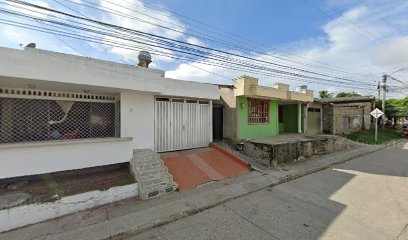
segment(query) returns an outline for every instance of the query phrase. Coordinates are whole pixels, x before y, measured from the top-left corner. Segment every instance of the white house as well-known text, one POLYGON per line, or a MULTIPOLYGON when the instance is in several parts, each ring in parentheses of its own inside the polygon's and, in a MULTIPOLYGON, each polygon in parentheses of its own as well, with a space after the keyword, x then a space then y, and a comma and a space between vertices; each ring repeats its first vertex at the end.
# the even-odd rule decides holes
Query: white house
POLYGON ((130 161, 134 149, 150 149, 159 152, 208 146, 212 138, 212 100, 219 99, 219 91, 216 85, 177 80, 166 78, 163 71, 53 52, 27 47, 24 51, 0 47, 0 179, 106 165, 130 161))

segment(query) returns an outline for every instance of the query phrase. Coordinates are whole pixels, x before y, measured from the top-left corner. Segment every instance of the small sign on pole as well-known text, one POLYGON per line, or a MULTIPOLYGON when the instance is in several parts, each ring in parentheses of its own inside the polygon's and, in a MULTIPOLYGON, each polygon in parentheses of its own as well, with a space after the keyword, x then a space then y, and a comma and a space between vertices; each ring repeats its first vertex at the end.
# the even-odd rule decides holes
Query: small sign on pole
POLYGON ((377 119, 383 115, 384 113, 380 110, 377 108, 375 109, 369 114, 375 118, 375 141, 377 144, 378 136, 378 123, 377 119))

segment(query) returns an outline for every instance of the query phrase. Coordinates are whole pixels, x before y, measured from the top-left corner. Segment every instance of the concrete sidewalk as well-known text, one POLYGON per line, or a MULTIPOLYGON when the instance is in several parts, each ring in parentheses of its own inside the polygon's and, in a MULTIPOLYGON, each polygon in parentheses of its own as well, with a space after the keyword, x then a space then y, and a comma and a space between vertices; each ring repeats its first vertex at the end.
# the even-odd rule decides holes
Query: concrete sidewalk
POLYGON ((269 170, 265 173, 260 173, 255 171, 222 181, 213 182, 187 192, 177 192, 147 201, 141 201, 137 198, 125 200, 120 202, 66 216, 60 218, 29 226, 9 232, 0 235, 0 239, 35 239, 39 240, 60 239, 122 239, 160 225, 197 213, 225 202, 271 186, 291 180, 329 167, 384 148, 384 145, 368 146, 363 145, 359 148, 345 151, 310 159, 295 165, 289 165, 279 169, 269 170))

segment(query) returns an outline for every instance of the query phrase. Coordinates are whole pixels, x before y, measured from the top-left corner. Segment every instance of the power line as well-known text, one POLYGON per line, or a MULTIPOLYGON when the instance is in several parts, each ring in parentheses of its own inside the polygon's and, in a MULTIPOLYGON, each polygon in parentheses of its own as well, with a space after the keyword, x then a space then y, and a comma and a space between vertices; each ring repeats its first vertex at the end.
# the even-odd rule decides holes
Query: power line
MULTIPOLYGON (((342 71, 340 67, 321 62, 311 59, 309 59, 303 56, 285 51, 253 40, 241 35, 227 31, 223 29, 218 28, 218 27, 207 24, 198 20, 170 10, 141 0, 136 0, 146 5, 156 8, 160 10, 169 12, 183 18, 188 19, 199 24, 203 25, 216 30, 220 33, 224 33, 233 36, 238 37, 233 41, 238 41, 242 42, 242 39, 245 39, 244 44, 251 44, 251 46, 258 47, 262 46, 266 48, 275 50, 275 51, 279 52, 300 58, 313 63, 318 64, 332 70, 341 72, 346 73, 346 71, 342 71)), ((371 76, 375 73, 370 74, 349 73, 362 76, 371 76)), ((301 63, 300 61, 284 58, 284 59, 288 61, 292 61, 297 63, 301 63)), ((156 10, 157 13, 164 14, 161 12, 156 10)), ((125 0, 122 1, 129 3, 129 2, 125 0)))
MULTIPOLYGON (((168 41, 173 43, 186 45, 189 47, 194 47, 210 51, 214 51, 223 54, 232 55, 230 56, 241 58, 252 61, 275 66, 282 67, 288 69, 300 71, 308 73, 315 74, 321 76, 334 78, 340 80, 348 81, 353 82, 357 82, 347 78, 332 76, 325 74, 294 67, 284 65, 266 61, 233 53, 231 53, 221 50, 189 43, 157 35, 139 31, 111 24, 89 19, 76 16, 63 12, 56 10, 51 9, 21 1, 15 0, 8 0, 10 1, 29 6, 38 8, 44 10, 70 17, 77 18, 106 26, 114 27, 120 30, 126 31, 130 31, 133 33, 141 34, 145 36, 147 35, 161 41, 168 41)), ((217 57, 220 57, 220 55, 211 54, 217 57)), ((193 51, 199 51, 203 53, 202 51, 195 49, 193 51)))
MULTIPOLYGON (((80 52, 73 47, 69 44, 66 42, 61 38, 57 35, 54 34, 55 39, 56 38, 64 44, 75 52, 81 55, 82 56, 86 56, 86 55, 80 52)), ((41 25, 46 29, 47 29, 41 22, 37 21, 37 23, 41 25)))
MULTIPOLYGON (((296 62, 305 66, 310 66, 310 64, 303 63, 289 59, 260 52, 255 51, 247 48, 244 48, 233 43, 223 41, 219 38, 210 36, 208 34, 204 34, 205 38, 201 36, 182 32, 184 34, 188 35, 203 39, 218 44, 231 47, 239 50, 243 50, 247 52, 252 52, 260 54, 264 57, 261 58, 270 57, 284 61, 296 62), (207 37, 211 37, 210 39, 207 37)), ((83 0, 83 2, 87 2, 92 4, 94 6, 85 5, 85 4, 70 0, 66 0, 74 4, 75 4, 106 12, 107 13, 132 19, 141 20, 141 19, 133 16, 128 15, 121 11, 116 11, 112 9, 105 6, 103 8, 96 4, 86 0, 83 0)), ((161 19, 149 15, 125 6, 106 0, 105 2, 111 3, 112 5, 123 8, 123 9, 131 11, 157 20, 161 20, 161 19)), ((146 21, 142 19, 142 23, 143 22, 146 23, 172 31, 177 31, 175 32, 181 33, 181 32, 161 25, 146 21)), ((345 71, 335 70, 325 67, 327 71, 333 71, 345 73, 354 75, 359 76, 368 76, 361 74, 349 73, 345 71)), ((180 28, 184 27, 168 21, 162 20, 163 21, 170 24, 174 25, 180 28)), ((196 33, 203 35, 203 34, 197 31, 193 31, 196 33)), ((325 69, 322 67, 316 67, 320 69, 325 69)), ((145 2, 142 3, 145 4, 145 2)), ((324 65, 327 66, 327 64, 324 65)))
MULTIPOLYGON (((75 19, 85 20, 90 21, 95 24, 112 27, 126 32, 134 34, 137 33, 139 37, 143 37, 151 40, 154 39, 154 43, 146 44, 145 42, 135 41, 133 37, 133 39, 124 39, 120 36, 116 36, 108 33, 89 29, 83 27, 73 26, 68 24, 50 20, 44 19, 39 20, 47 22, 54 24, 59 24, 63 26, 94 33, 107 35, 113 37, 117 37, 120 39, 135 42, 142 44, 163 48, 167 45, 167 50, 177 51, 181 53, 190 54, 199 57, 207 58, 221 62, 229 64, 235 64, 235 66, 254 68, 259 71, 268 72, 273 72, 285 75, 304 78, 315 79, 323 81, 332 81, 333 83, 344 84, 346 83, 344 82, 321 78, 302 75, 297 73, 268 68, 264 66, 260 67, 256 65, 248 65, 248 63, 241 60, 233 59, 220 55, 213 55, 198 49, 192 49, 191 46, 196 47, 202 48, 206 50, 216 51, 226 55, 230 54, 230 53, 217 50, 217 49, 208 48, 175 40, 171 41, 172 39, 167 38, 159 37, 155 35, 145 33, 138 31, 109 24, 80 17, 54 10, 42 7, 37 7, 43 10, 48 10, 54 13, 62 14, 65 16, 71 17, 75 19), (190 45, 189 47, 179 45, 181 44, 190 45), (214 56, 221 58, 220 59, 212 58, 214 56), (161 41, 161 45, 156 44, 161 41), (199 55, 201 54, 209 54, 207 55, 199 55)), ((235 57, 242 58, 246 58, 239 55, 232 55, 235 57)), ((37 6, 32 4, 26 4, 29 6, 37 6)), ((31 18, 38 20, 38 18, 33 18, 31 15, 31 18)), ((250 58, 248 60, 256 60, 250 58)), ((15 2, 22 2, 20 1, 12 1, 15 2)), ((297 68, 292 70, 298 70, 297 68)), ((271 63, 265 62, 269 64, 271 63)))
MULTIPOLYGON (((64 35, 60 33, 53 33, 46 31, 39 30, 32 27, 27 26, 23 26, 10 23, 11 22, 3 19, 0 19, 0 23, 5 22, 5 20, 8 25, 14 26, 21 27, 32 30, 35 30, 47 33, 61 35, 67 37, 71 37, 76 39, 85 40, 93 42, 107 45, 112 46, 120 47, 120 46, 112 44, 106 43, 104 43, 84 38, 71 36, 67 35, 64 35)), ((343 85, 336 84, 332 83, 326 83, 327 85, 336 86, 340 86, 346 88, 350 88, 350 87, 343 85)), ((257 73, 259 74, 269 76, 275 76, 285 78, 283 75, 283 77, 279 75, 275 74, 269 74, 257 73)), ((308 80, 301 79, 306 82, 315 83, 322 83, 318 81, 308 80)), ((233 70, 238 70, 236 69, 222 66, 218 65, 214 65, 212 66, 216 66, 233 70)), ((355 87, 351 87, 357 89, 369 90, 369 88, 355 87)), ((134 49, 121 46, 122 48, 130 50, 136 50, 134 49)), ((290 80, 295 81, 294 78, 290 78, 286 77, 286 79, 290 80)), ((173 56, 168 56, 169 57, 180 60, 179 58, 171 57, 173 56)), ((299 79, 302 77, 298 76, 294 76, 294 77, 299 79)), ((205 65, 209 65, 211 66, 212 64, 205 63, 205 65)), ((192 66, 198 68, 200 67, 194 66, 192 66)), ((162 56, 166 56, 167 55, 160 55, 162 56)))

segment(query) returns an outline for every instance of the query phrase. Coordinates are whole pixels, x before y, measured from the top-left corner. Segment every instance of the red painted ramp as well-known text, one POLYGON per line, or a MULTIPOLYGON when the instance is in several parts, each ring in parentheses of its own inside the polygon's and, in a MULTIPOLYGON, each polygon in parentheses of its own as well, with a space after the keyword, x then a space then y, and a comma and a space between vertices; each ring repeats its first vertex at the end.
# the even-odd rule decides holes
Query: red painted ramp
POLYGON ((249 166, 248 166, 231 154, 220 149, 208 148, 201 148, 199 149, 189 150, 164 153, 160 154, 165 164, 174 180, 178 185, 179 189, 182 191, 194 188, 198 185, 212 181, 219 180, 249 172, 249 166))

